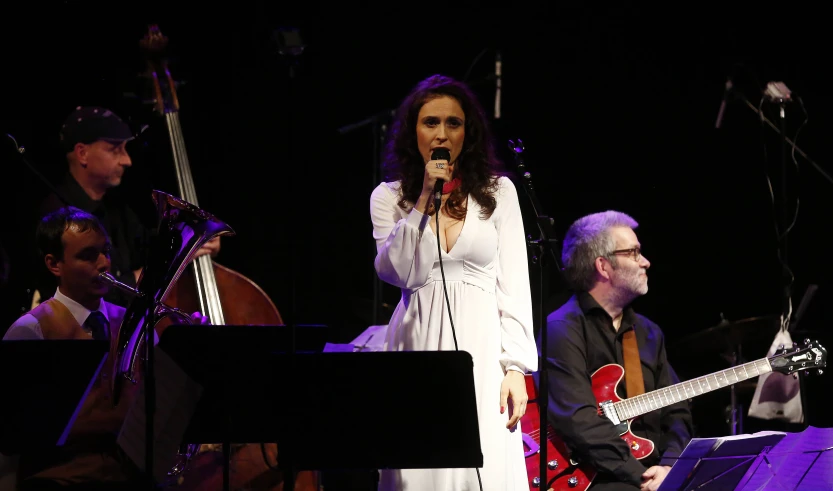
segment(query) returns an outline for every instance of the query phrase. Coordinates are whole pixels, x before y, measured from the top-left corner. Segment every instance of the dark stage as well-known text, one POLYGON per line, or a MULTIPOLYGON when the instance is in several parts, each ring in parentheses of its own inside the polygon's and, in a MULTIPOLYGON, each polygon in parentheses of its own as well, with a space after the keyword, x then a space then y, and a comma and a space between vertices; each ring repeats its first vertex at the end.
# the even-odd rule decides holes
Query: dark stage
MULTIPOLYGON (((828 302, 833 301, 833 262, 826 253, 833 197, 833 152, 830 145, 833 104, 825 52, 829 27, 821 24, 820 10, 769 15, 718 9, 675 13, 644 8, 563 8, 531 13, 473 7, 348 20, 334 11, 311 16, 285 11, 271 4, 243 2, 217 10, 171 14, 145 7, 117 13, 68 0, 6 28, 2 129, 26 148, 25 159, 51 180, 65 171, 57 140, 61 121, 77 104, 111 107, 137 130, 148 125, 138 140, 127 145, 134 162, 120 188, 148 224, 154 220, 151 189, 176 192, 170 146, 164 122, 143 100, 149 98, 138 43, 152 22, 170 39, 171 73, 179 80, 180 118, 200 205, 232 226, 237 236, 224 238, 216 262, 245 275, 267 292, 288 324, 325 324, 332 343, 347 343, 372 325, 385 323, 400 295, 387 285, 374 303, 373 245, 368 197, 380 179, 377 158, 388 114, 416 82, 437 72, 468 80, 489 112, 508 170, 515 169, 506 141, 519 138, 525 143, 525 161, 544 213, 552 218, 558 239, 576 217, 613 208, 633 215, 644 255, 651 261, 650 290, 634 307, 664 328, 674 367, 687 379, 725 368, 713 343, 687 337, 721 323, 782 314, 786 277, 794 313, 809 285, 819 286, 799 325, 795 340, 816 339, 830 349, 833 339, 828 302), (784 81, 795 99, 785 105, 785 132, 812 161, 782 144, 776 131, 762 123, 755 112, 769 81, 784 81), (297 56, 280 51, 276 32, 297 27, 305 49, 297 56), (500 115, 495 119, 495 59, 501 57, 500 115), (779 263, 778 219, 792 222, 779 263), (716 121, 728 77, 733 81, 719 130, 716 121)), ((12 265, 1 295, 0 333, 18 317, 26 304, 28 238, 25 226, 47 189, 23 163, 6 137, 2 149, 2 241, 12 265)), ((724 412, 730 393, 725 389, 693 403, 700 436, 729 434, 724 412)), ((820 402, 831 381, 828 374, 806 379, 808 424, 829 427, 833 417, 820 402)), ((552 263, 545 271, 544 310, 553 311, 565 297, 552 263)), ((538 235, 531 206, 518 187, 529 235, 538 235)), ((779 126, 778 104, 764 100, 763 114, 779 126)), ((783 428, 780 422, 747 421, 745 430, 783 428)), ((766 356, 766 352, 744 351, 745 362, 766 356)), ((755 388, 745 387, 738 394, 747 401, 755 388)))

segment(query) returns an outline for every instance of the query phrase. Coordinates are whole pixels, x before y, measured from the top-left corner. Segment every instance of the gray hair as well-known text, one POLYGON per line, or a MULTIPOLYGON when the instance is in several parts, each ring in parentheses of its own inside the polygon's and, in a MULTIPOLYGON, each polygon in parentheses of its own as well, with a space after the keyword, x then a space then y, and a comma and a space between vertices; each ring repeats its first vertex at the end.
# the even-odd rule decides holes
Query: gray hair
POLYGON ((612 227, 628 227, 635 230, 639 224, 630 216, 621 212, 610 210, 588 215, 578 219, 570 226, 563 240, 562 261, 567 281, 571 288, 577 291, 589 291, 595 284, 595 258, 609 256, 617 245, 609 232, 612 227))

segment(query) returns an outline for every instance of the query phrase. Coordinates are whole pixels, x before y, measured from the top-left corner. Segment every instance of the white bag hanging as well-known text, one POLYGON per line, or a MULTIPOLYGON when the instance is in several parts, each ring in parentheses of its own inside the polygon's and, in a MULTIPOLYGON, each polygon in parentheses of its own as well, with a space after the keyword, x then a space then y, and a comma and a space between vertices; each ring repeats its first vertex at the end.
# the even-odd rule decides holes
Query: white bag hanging
MULTIPOLYGON (((783 374, 779 372, 771 372, 759 376, 754 395, 748 411, 749 416, 767 420, 781 420, 793 423, 803 423, 804 419, 803 408, 801 403, 800 384, 798 379, 791 374, 783 374)), ((789 331, 783 328, 778 331, 766 356, 773 356, 780 345, 790 349, 793 343, 789 331)))

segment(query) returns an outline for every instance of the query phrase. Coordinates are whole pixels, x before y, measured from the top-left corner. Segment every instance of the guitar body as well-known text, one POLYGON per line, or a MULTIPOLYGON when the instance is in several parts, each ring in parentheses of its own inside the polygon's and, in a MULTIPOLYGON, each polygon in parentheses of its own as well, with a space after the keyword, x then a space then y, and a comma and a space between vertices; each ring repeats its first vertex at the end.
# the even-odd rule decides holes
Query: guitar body
MULTIPOLYGON (((610 401, 615 403, 621 401, 616 392, 616 388, 624 377, 624 368, 616 364, 609 364, 601 367, 591 376, 592 390, 598 403, 610 401)), ((650 455, 654 450, 654 443, 650 440, 638 437, 629 431, 631 422, 627 420, 627 423, 623 422, 620 437, 627 442, 633 456, 640 460, 650 455)))
MULTIPOLYGON (((530 490, 552 489, 556 491, 578 490, 585 491, 591 484, 597 474, 592 466, 575 461, 569 457, 570 452, 565 443, 555 433, 551 426, 547 426, 546 451, 547 460, 546 479, 547 487, 534 483, 535 478, 540 476, 540 409, 538 403, 538 392, 532 375, 526 375, 525 379, 529 400, 526 413, 521 417, 521 426, 524 430, 523 438, 527 472, 530 490)), ((597 403, 621 401, 615 389, 624 377, 624 368, 615 364, 609 364, 598 369, 591 377, 592 390, 597 403)), ((643 459, 654 451, 654 443, 650 440, 638 437, 630 432, 630 421, 620 424, 620 436, 628 445, 636 459, 643 459)))

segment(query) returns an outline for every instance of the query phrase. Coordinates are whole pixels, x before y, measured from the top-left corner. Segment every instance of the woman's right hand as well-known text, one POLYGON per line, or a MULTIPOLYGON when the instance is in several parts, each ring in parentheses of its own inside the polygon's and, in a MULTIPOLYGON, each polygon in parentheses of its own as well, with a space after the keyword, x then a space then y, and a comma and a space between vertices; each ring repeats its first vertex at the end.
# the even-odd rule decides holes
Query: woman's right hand
POLYGON ((425 169, 422 194, 430 197, 433 193, 437 179, 441 179, 445 182, 451 182, 452 169, 447 160, 429 160, 426 165, 425 169))

